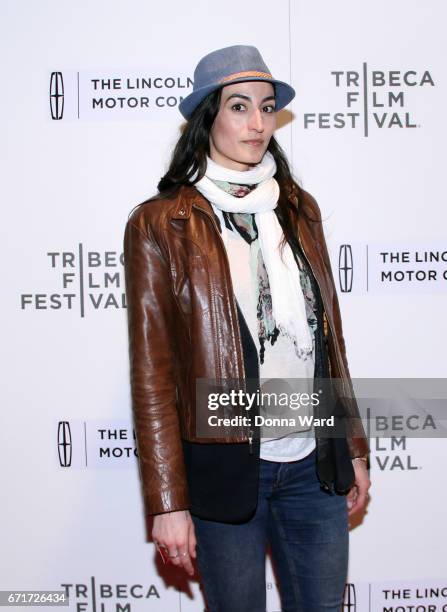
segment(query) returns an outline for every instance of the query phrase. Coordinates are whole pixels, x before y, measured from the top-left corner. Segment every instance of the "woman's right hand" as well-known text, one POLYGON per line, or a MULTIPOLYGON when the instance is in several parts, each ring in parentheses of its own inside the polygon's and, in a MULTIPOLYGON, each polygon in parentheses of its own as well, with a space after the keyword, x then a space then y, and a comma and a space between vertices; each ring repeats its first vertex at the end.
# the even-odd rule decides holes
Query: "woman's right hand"
POLYGON ((196 540, 194 526, 189 510, 181 510, 155 515, 154 517, 152 535, 154 542, 168 554, 170 562, 177 566, 181 566, 191 575, 195 574, 191 559, 196 557, 196 540))

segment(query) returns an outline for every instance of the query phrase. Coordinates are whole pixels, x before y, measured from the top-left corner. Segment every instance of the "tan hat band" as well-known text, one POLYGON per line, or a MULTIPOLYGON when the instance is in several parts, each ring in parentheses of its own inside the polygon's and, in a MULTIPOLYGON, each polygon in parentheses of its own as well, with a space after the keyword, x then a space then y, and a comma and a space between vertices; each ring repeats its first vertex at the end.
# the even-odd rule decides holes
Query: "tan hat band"
POLYGON ((231 80, 239 78, 248 77, 259 77, 263 78, 272 79, 273 78, 271 74, 266 72, 254 71, 243 71, 241 72, 234 73, 223 78, 218 82, 221 83, 231 80))

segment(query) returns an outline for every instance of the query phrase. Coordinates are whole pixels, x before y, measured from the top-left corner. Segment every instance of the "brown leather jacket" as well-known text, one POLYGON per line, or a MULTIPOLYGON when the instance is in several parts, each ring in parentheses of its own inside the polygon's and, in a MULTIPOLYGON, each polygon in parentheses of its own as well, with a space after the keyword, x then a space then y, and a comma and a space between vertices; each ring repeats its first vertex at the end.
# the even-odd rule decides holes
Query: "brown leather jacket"
MULTIPOLYGON (((146 513, 155 514, 188 508, 188 494, 181 438, 195 442, 247 442, 248 434, 246 427, 232 428, 216 439, 197 437, 193 387, 197 378, 244 379, 244 364, 240 331, 227 256, 210 204, 194 187, 184 185, 172 199, 153 198, 140 204, 130 212, 124 235, 124 258, 128 319, 131 392, 141 479, 146 513)), ((320 210, 314 198, 303 190, 299 203, 302 212, 299 216, 297 231, 299 241, 319 286, 322 299, 331 378, 339 378, 348 390, 352 388, 346 355, 338 300, 322 226, 320 210)), ((348 443, 350 457, 362 456, 370 452, 360 418, 349 420, 348 443)), ((355 399, 346 405, 348 417, 359 417, 355 399)), ((288 198, 298 204, 296 194, 292 192, 288 198)))

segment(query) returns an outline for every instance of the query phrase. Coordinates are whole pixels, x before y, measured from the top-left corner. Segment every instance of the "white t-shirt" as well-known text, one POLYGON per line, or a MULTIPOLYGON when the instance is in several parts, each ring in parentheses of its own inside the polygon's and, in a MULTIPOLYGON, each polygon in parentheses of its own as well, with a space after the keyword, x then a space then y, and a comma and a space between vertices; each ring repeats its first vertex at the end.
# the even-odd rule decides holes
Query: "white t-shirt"
MULTIPOLYGON (((255 290, 250 269, 250 246, 243 238, 235 228, 232 232, 227 228, 221 211, 213 205, 213 209, 220 221, 222 229, 222 235, 226 248, 230 266, 233 287, 236 298, 256 346, 259 348, 255 290)), ((315 359, 315 342, 312 357, 305 360, 299 359, 294 350, 292 341, 280 333, 272 346, 269 341, 265 343, 264 363, 260 364, 258 359, 260 379, 267 379, 283 378, 290 379, 299 379, 299 391, 313 392, 313 383, 315 359)), ((316 447, 314 429, 310 428, 306 431, 292 432, 278 438, 261 437, 260 457, 267 460, 281 462, 301 459, 308 455, 316 447)), ((301 415, 304 409, 300 408, 301 415)))

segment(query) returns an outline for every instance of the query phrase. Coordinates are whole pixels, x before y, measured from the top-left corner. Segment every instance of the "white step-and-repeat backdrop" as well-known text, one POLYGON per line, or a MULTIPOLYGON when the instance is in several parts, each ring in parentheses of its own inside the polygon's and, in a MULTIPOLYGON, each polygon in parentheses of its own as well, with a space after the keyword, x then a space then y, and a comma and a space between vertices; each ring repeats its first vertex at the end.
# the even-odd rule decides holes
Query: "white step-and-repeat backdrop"
MULTIPOLYGON (((122 249, 124 226, 131 208, 154 193, 182 124, 178 104, 190 90, 196 61, 210 50, 234 44, 257 45, 275 76, 291 82, 298 94, 287 112, 283 112, 277 134, 293 165, 296 178, 320 203, 339 292, 352 377, 446 378, 447 201, 445 193, 446 85, 445 3, 438 0, 358 3, 352 0, 326 2, 230 0, 221 3, 197 2, 105 1, 3 0, 0 9, 2 61, 1 259, 3 284, 1 472, 1 590, 67 589, 71 610, 98 612, 126 611, 181 612, 204 610, 198 582, 164 566, 147 540, 134 447, 129 390, 126 309, 122 249), (347 286, 338 273, 341 253, 349 255, 354 274, 347 286)), ((350 565, 344 608, 352 612, 432 612, 447 609, 447 584, 445 514, 445 439, 372 438, 371 499, 364 517, 352 521, 350 565)), ((280 606, 271 566, 267 559, 267 612, 278 612, 280 606)))

